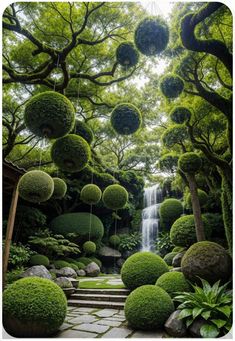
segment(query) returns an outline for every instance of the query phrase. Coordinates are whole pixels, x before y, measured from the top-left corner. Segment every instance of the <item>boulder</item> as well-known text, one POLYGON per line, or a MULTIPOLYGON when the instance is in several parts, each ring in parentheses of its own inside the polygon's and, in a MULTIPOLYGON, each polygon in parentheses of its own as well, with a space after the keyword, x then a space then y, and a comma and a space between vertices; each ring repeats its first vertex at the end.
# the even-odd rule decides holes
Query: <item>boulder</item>
POLYGON ((76 278, 77 276, 77 274, 75 270, 69 267, 66 267, 59 269, 55 272, 57 277, 69 277, 76 278))
POLYGON ((117 261, 117 266, 121 268, 125 261, 125 259, 123 258, 119 258, 117 261))
POLYGON ((181 261, 186 251, 184 251, 179 253, 173 258, 172 262, 172 266, 175 267, 180 267, 181 265, 181 261))
POLYGON ((95 277, 99 275, 100 271, 100 269, 98 265, 94 262, 93 262, 89 264, 85 267, 84 271, 85 270, 87 276, 91 277, 95 277))
POLYGON ((118 250, 111 248, 107 246, 103 246, 99 251, 99 255, 103 260, 107 260, 107 261, 115 259, 121 258, 121 254, 118 250))
POLYGON ((44 278, 52 280, 52 277, 50 273, 45 266, 41 265, 37 265, 29 268, 21 274, 20 275, 19 277, 21 278, 30 277, 37 277, 44 278))
POLYGON ((180 338, 186 336, 187 332, 187 329, 185 324, 182 319, 178 319, 178 318, 180 311, 181 310, 176 310, 171 314, 165 323, 164 327, 165 327, 166 332, 171 336, 175 337, 176 338, 180 338))
POLYGON ((62 288, 72 288, 73 286, 71 281, 70 278, 64 277, 59 277, 55 279, 54 282, 62 288))
POLYGON ((76 271, 77 275, 81 277, 85 277, 86 276, 86 272, 82 269, 76 271))
POLYGON ((78 287, 79 281, 76 279, 70 277, 69 279, 73 287, 77 289, 78 287))
POLYGON ((195 319, 193 323, 191 325, 188 330, 189 330, 190 335, 194 337, 195 338, 201 338, 200 330, 203 325, 208 323, 207 321, 202 318, 197 318, 199 319, 195 319))
POLYGON ((182 272, 181 267, 174 267, 176 268, 172 268, 168 271, 171 272, 173 271, 182 272))

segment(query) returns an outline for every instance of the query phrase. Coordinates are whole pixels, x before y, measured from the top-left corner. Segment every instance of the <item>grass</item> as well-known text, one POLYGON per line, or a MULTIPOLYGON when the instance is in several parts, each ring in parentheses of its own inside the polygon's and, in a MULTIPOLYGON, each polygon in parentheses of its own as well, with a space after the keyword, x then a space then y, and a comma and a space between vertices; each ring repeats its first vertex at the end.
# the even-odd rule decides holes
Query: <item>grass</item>
POLYGON ((124 284, 110 284, 108 283, 109 279, 102 279, 104 280, 91 281, 87 280, 81 281, 79 283, 79 288, 84 289, 121 289, 125 288, 124 284))

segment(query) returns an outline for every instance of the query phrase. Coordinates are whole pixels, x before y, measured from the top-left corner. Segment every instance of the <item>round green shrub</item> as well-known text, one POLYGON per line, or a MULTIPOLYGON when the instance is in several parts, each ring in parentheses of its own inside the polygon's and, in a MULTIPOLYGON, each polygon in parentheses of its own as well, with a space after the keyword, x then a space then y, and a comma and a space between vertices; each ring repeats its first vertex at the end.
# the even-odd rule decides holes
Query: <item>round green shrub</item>
POLYGON ((93 134, 92 130, 89 127, 85 122, 78 120, 75 121, 74 134, 81 136, 84 140, 85 139, 88 144, 90 145, 92 142, 94 137, 93 134))
POLYGON ((28 202, 38 203, 46 201, 52 196, 54 189, 54 183, 51 177, 46 173, 42 171, 38 170, 32 170, 23 175, 20 179, 18 185, 19 196, 25 200, 30 201, 28 202))
POLYGON ((174 123, 179 124, 183 124, 185 122, 190 120, 191 116, 191 111, 185 107, 179 106, 177 106, 171 111, 170 116, 171 119, 174 123))
POLYGON ((54 183, 54 190, 52 196, 52 198, 57 199, 62 199, 65 195, 67 191, 67 185, 64 180, 61 179, 57 177, 53 178, 52 179, 54 183))
POLYGON ((61 170, 69 172, 77 172, 82 170, 87 164, 90 158, 90 148, 87 142, 80 136, 74 134, 70 134, 60 138, 55 141, 52 146, 51 151, 51 157, 53 161, 61 170))
POLYGON ((93 254, 96 252, 96 244, 94 242, 90 241, 86 241, 83 245, 82 247, 84 252, 88 255, 93 254))
POLYGON ((172 264, 173 258, 179 253, 177 252, 169 252, 171 253, 167 253, 164 257, 165 258, 163 258, 167 265, 171 266, 172 264))
MULTIPOLYGON (((205 207, 206 203, 207 205, 208 199, 208 194, 204 191, 200 189, 197 190, 199 201, 201 208, 205 207)), ((191 209, 192 207, 191 199, 191 195, 189 192, 186 197, 186 207, 191 209)))
MULTIPOLYGON (((196 234, 194 216, 192 215, 186 215, 177 219, 173 224, 170 231, 170 238, 173 244, 177 246, 188 247, 197 241, 196 234)), ((211 234, 211 227, 208 223, 208 222, 204 216, 202 216, 202 220, 205 231, 206 237, 209 238, 211 234)))
POLYGON ((79 257, 78 259, 77 257, 77 262, 82 263, 86 266, 90 264, 92 261, 90 258, 84 257, 79 257))
POLYGON ((109 242, 112 246, 117 247, 119 246, 120 242, 121 241, 119 236, 117 235, 111 235, 109 239, 109 242))
POLYGON ((155 284, 157 279, 164 273, 169 271, 167 265, 163 259, 159 256, 150 252, 137 252, 128 258, 123 265, 121 271, 121 276, 122 280, 126 287, 132 290, 140 286, 147 284, 155 284))
POLYGON ((107 208, 115 210, 123 208, 126 204, 128 200, 128 193, 124 187, 117 184, 107 186, 103 193, 102 199, 104 204, 107 208))
POLYGON ((78 213, 68 213, 61 215, 57 217, 51 221, 50 226, 51 230, 56 234, 61 234, 66 237, 70 233, 74 233, 78 236, 75 238, 77 242, 81 243, 87 241, 90 233, 90 240, 95 241, 99 240, 103 237, 104 233, 104 229, 103 224, 99 218, 95 215, 91 214, 87 212, 80 212, 78 213), (89 230, 90 224, 91 228, 89 230))
POLYGON ((82 270, 86 267, 84 263, 80 262, 76 262, 76 264, 79 270, 82 269, 82 270))
POLYGON ((173 75, 168 75, 163 77, 161 80, 160 84, 160 88, 162 92, 165 97, 173 99, 178 97, 182 92, 184 88, 184 83, 183 79, 176 75, 175 75, 171 74, 173 75))
POLYGON ((66 267, 70 267, 71 264, 63 260, 57 260, 53 262, 54 265, 56 269, 60 269, 66 267))
POLYGON ((116 106, 113 110, 111 114, 111 124, 113 128, 118 134, 123 135, 129 135, 135 133, 139 128, 141 124, 142 120, 141 114, 137 107, 131 104, 127 103, 123 103, 116 106))
POLYGON ((168 293, 164 290, 158 286, 154 285, 144 285, 131 292, 127 298, 124 309, 126 318, 130 326, 135 329, 149 330, 153 330, 163 328, 164 324, 170 315, 174 310, 174 305, 172 300, 168 293))
POLYGON ((69 133, 73 127, 75 118, 75 113, 74 108, 71 102, 63 95, 52 91, 48 91, 34 96, 27 102, 25 109, 24 117, 24 121, 26 126, 31 132, 40 137, 55 138, 61 137, 69 133))
POLYGON ((51 335, 57 331, 64 321, 67 309, 67 300, 61 288, 50 280, 36 277, 28 277, 19 280, 8 286, 8 287, 3 293, 3 324, 5 329, 11 336, 18 337, 45 337, 51 335))
POLYGON ((178 166, 181 171, 185 173, 193 174, 200 170, 202 163, 201 159, 196 153, 192 152, 188 152, 181 155, 178 161, 178 166))
POLYGON ((76 264, 76 260, 72 258, 67 257, 63 259, 65 261, 71 264, 71 263, 76 264))
POLYGON ((29 261, 32 266, 39 265, 45 265, 43 266, 48 267, 50 263, 50 262, 47 256, 45 256, 40 254, 36 254, 32 256, 31 255, 30 261, 29 261))
POLYGON ((160 209, 159 211, 161 222, 164 226, 165 227, 170 228, 171 226, 177 218, 179 218, 183 212, 183 207, 182 203, 178 200, 173 198, 168 198, 170 199, 165 199, 160 205, 160 209))
POLYGON ((78 266, 74 263, 69 263, 69 267, 76 271, 79 270, 78 266))
POLYGON ((183 257, 181 264, 181 269, 186 278, 194 282, 200 282, 199 277, 206 280, 212 284, 219 280, 223 282, 227 282, 232 275, 232 260, 229 254, 223 247, 216 243, 208 241, 202 241, 194 244, 187 250, 183 257))
POLYGON ((164 274, 160 276, 156 282, 157 283, 155 284, 163 289, 173 298, 176 296, 175 292, 187 292, 191 291, 191 290, 190 286, 183 273, 181 272, 173 271, 164 274))
POLYGON ((154 18, 146 18, 139 23, 135 31, 135 35, 134 37, 136 46, 141 53, 147 56, 150 56, 158 54, 164 50, 165 50, 169 40, 169 30, 166 22, 159 17, 154 18))
POLYGON ((102 193, 100 189, 97 185, 93 184, 88 184, 84 186, 81 191, 80 197, 83 202, 90 205, 93 204, 97 204, 100 200, 102 196, 102 193))
POLYGON ((98 259, 95 257, 90 257, 90 261, 91 260, 97 264, 101 269, 102 266, 102 262, 98 259))
POLYGON ((135 66, 138 62, 139 58, 139 54, 134 45, 132 42, 122 42, 118 47, 116 51, 116 58, 118 63, 123 66, 127 68, 135 66))

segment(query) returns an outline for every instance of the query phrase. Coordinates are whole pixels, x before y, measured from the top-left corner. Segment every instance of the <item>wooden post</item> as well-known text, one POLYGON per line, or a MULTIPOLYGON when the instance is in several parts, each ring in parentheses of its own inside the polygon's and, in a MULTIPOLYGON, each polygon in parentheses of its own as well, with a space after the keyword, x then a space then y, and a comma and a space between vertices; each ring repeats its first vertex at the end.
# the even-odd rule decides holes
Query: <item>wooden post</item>
POLYGON ((4 247, 3 262, 3 289, 5 286, 6 274, 8 266, 9 257, 12 238, 14 226, 16 212, 18 199, 18 189, 17 187, 18 183, 16 183, 16 184, 13 191, 11 205, 9 213, 8 222, 7 226, 5 243, 4 247))

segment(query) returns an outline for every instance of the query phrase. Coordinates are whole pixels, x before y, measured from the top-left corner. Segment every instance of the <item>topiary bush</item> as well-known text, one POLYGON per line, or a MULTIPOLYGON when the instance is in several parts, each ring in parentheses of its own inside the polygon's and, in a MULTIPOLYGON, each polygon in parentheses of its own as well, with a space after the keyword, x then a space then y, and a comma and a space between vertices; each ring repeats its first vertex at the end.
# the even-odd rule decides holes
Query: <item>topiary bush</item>
POLYGON ((182 92, 184 88, 184 82, 182 78, 176 75, 172 74, 165 76, 161 79, 160 84, 160 88, 164 96, 171 99, 177 98, 182 92))
POLYGON ((144 285, 132 291, 127 298, 124 309, 126 318, 130 326, 135 329, 149 330, 153 330, 163 328, 164 324, 170 315, 174 310, 174 305, 172 300, 168 293, 164 290, 158 286, 154 285, 144 285))
POLYGON ((82 270, 86 267, 84 263, 80 262, 77 261, 76 264, 79 270, 82 269, 82 270))
POLYGON ((173 298, 177 295, 176 292, 190 292, 191 288, 183 273, 181 272, 176 271, 172 271, 172 272, 165 273, 159 277, 157 281, 156 280, 156 285, 162 288, 163 289, 173 298))
POLYGON ((168 198, 170 199, 166 199, 160 204, 160 208, 159 212, 161 221, 161 224, 166 228, 170 228, 171 226, 177 218, 179 218, 183 212, 183 207, 182 203, 178 200, 173 198, 168 198))
POLYGON ((90 258, 84 257, 79 257, 78 259, 77 257, 77 262, 82 263, 86 266, 90 264, 92 261, 90 258))
POLYGON ((67 191, 67 185, 64 180, 61 179, 57 177, 53 178, 52 179, 54 183, 54 190, 52 196, 52 198, 57 199, 62 199, 65 195, 67 191))
POLYGON ((201 159, 196 153, 192 152, 188 152, 181 155, 178 161, 178 166, 181 171, 185 173, 193 174, 197 172, 201 168, 202 164, 202 160, 201 159))
POLYGON ((84 252, 88 255, 93 254, 96 252, 96 244, 94 242, 90 241, 86 241, 83 245, 82 247, 84 252))
POLYGON ((118 134, 123 135, 129 135, 135 133, 139 128, 141 124, 142 120, 141 114, 137 107, 131 104, 127 103, 123 103, 118 105, 113 109, 113 110, 111 114, 111 124, 113 128, 118 134))
POLYGON ((56 269, 60 269, 66 267, 70 267, 71 264, 63 260, 57 260, 53 262, 54 265, 56 269))
POLYGON ((118 47, 116 51, 116 58, 118 63, 123 66, 127 68, 135 66, 138 62, 139 58, 139 54, 137 50, 132 42, 122 42, 118 47))
POLYGON ((101 269, 102 266, 102 262, 98 259, 95 257, 90 257, 90 261, 91 260, 97 264, 101 269))
POLYGON ((114 247, 118 247, 120 243, 121 240, 119 236, 117 235, 111 235, 109 239, 109 243, 114 247))
POLYGON ((128 193, 124 187, 117 184, 107 186, 103 193, 102 199, 104 204, 107 208, 115 210, 123 208, 126 204, 128 200, 128 193))
POLYGON ((28 277, 19 280, 8 286, 8 287, 3 293, 3 324, 5 329, 11 336, 18 337, 44 337, 52 335, 57 331, 64 321, 67 309, 67 300, 61 288, 50 280, 36 277, 28 277))
MULTIPOLYGON (((206 205, 208 201, 208 194, 204 191, 200 189, 197 190, 200 206, 202 208, 204 208, 206 205)), ((190 209, 192 208, 191 195, 189 192, 186 197, 186 208, 190 209)))
POLYGON ((54 183, 51 177, 46 173, 42 171, 38 170, 32 170, 23 175, 20 179, 18 185, 19 196, 25 200, 30 201, 28 202, 38 203, 46 201, 52 196, 54 189, 54 183))
POLYGON ((80 199, 85 203, 90 205, 93 204, 97 204, 100 200, 102 196, 102 193, 100 189, 97 185, 93 184, 86 184, 82 189, 80 195, 80 199))
POLYGON ((169 30, 167 25, 165 21, 159 17, 154 18, 146 18, 139 23, 135 31, 135 35, 134 37, 136 46, 141 53, 147 56, 150 56, 158 54, 164 50, 165 50, 169 40, 169 30))
POLYGON ((126 287, 132 290, 140 286, 147 284, 155 284, 156 280, 164 273, 169 271, 167 265, 163 259, 159 256, 150 252, 137 252, 128 258, 123 265, 121 269, 121 276, 122 280, 126 287))
POLYGON ((167 265, 171 266, 172 264, 173 258, 179 253, 177 252, 169 252, 171 253, 167 253, 164 257, 165 258, 163 258, 167 265))
POLYGON ((90 145, 92 143, 94 136, 92 131, 85 122, 79 121, 81 120, 76 120, 75 123, 74 130, 74 134, 81 136, 82 138, 86 140, 86 142, 90 145))
POLYGON ((60 138, 55 141, 52 146, 51 151, 51 157, 53 161, 61 170, 69 172, 77 172, 82 170, 87 164, 90 158, 90 148, 87 142, 80 136, 74 134, 70 134, 60 138))
POLYGON ((170 117, 173 122, 177 124, 181 124, 185 123, 185 122, 190 120, 191 116, 192 115, 190 110, 188 108, 180 106, 174 107, 170 114, 170 117))
POLYGON ((219 280, 225 282, 229 280, 232 275, 232 260, 229 254, 223 247, 216 243, 208 241, 202 241, 194 244, 187 250, 183 257, 181 264, 181 269, 186 278, 191 281, 200 283, 199 277, 206 280, 212 284, 219 280))
POLYGON ((43 255, 39 254, 34 254, 36 255, 31 256, 30 261, 29 261, 32 266, 37 265, 45 265, 43 266, 48 267, 50 263, 49 258, 43 255))
POLYGON ((31 132, 40 137, 55 138, 61 137, 69 133, 73 127, 74 124, 75 114, 74 108, 71 102, 63 95, 52 91, 48 91, 34 96, 28 101, 25 107, 24 120, 26 126, 31 132))

